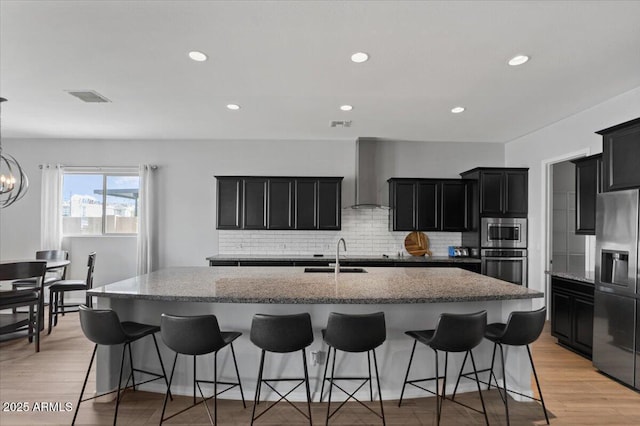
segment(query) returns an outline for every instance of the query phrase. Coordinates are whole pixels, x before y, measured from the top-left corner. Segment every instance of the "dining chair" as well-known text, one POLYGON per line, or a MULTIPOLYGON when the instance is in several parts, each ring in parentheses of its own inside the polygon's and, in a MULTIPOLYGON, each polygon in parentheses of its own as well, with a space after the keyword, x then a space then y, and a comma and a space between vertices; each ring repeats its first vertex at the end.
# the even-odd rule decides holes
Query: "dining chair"
POLYGON ((92 298, 86 294, 86 300, 82 303, 65 303, 64 298, 66 292, 77 291, 86 291, 91 289, 93 285, 93 278, 96 255, 96 252, 92 252, 88 255, 86 280, 60 280, 49 286, 49 304, 48 327, 48 334, 50 334, 52 329, 52 325, 57 325, 57 318, 59 314, 63 315, 68 312, 77 312, 80 305, 84 304, 89 307, 92 307, 92 298))
MULTIPOLYGON (((42 250, 36 252, 35 260, 68 260, 69 256, 68 251, 62 250, 42 250)), ((47 286, 66 277, 66 266, 58 268, 46 271, 44 282, 44 285, 47 286)), ((27 279, 13 280, 12 285, 13 289, 32 287, 36 285, 36 279, 27 279)))
POLYGON ((0 281, 6 281, 18 279, 33 279, 37 286, 21 289, 14 289, 6 291, 0 291, 0 310, 12 310, 11 313, 0 313, 0 334, 5 334, 26 331, 30 342, 35 341, 35 349, 38 353, 40 349, 40 331, 42 327, 42 317, 39 310, 42 303, 46 265, 46 261, 34 261, 30 262, 12 262, 0 264, 0 281), (29 307, 29 312, 13 312, 17 307, 29 307))

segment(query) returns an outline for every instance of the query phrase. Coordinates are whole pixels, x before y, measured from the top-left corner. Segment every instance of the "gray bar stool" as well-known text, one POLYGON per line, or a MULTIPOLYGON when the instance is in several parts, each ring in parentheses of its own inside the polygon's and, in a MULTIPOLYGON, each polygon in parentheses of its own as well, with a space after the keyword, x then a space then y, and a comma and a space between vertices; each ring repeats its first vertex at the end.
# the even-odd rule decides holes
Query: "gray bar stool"
POLYGON ((483 412, 487 426, 489 423, 479 381, 475 362, 472 351, 483 339, 487 321, 487 315, 486 310, 470 314, 456 314, 442 313, 435 329, 405 332, 409 337, 415 338, 398 406, 401 406, 406 385, 409 384, 420 389, 436 395, 437 424, 440 424, 442 404, 446 396, 446 380, 448 361, 448 353, 453 352, 466 352, 462 367, 463 369, 468 356, 470 356, 482 406, 482 411, 458 402, 451 398, 452 401, 478 412, 483 412), (417 342, 427 345, 435 352, 435 368, 436 376, 431 378, 408 380, 410 370, 417 342), (440 377, 439 372, 438 351, 445 351, 445 361, 444 374, 440 377), (423 381, 436 380, 435 392, 415 384, 423 381), (438 381, 441 377, 443 379, 442 394, 439 390, 438 381))
POLYGON ((384 312, 360 315, 352 315, 331 312, 329 316, 326 330, 322 330, 323 338, 329 347, 321 391, 321 401, 324 390, 324 381, 329 381, 329 389, 326 424, 327 426, 330 418, 351 398, 382 419, 384 426, 385 420, 375 348, 379 347, 386 339, 386 329, 384 312), (335 364, 337 350, 352 353, 367 353, 369 377, 335 377, 335 364), (368 382, 369 383, 371 399, 373 401, 370 352, 373 356, 380 403, 380 413, 376 412, 353 396, 368 382), (332 390, 334 386, 349 396, 331 413, 331 402, 332 390), (351 394, 335 383, 336 380, 363 380, 362 384, 351 394), (333 350, 333 357, 331 373, 331 378, 326 378, 327 370, 332 348, 333 350))
POLYGON ((117 313, 111 310, 100 310, 81 305, 79 309, 79 317, 82 330, 86 337, 95 344, 91 359, 74 414, 72 425, 75 424, 80 404, 86 401, 117 392, 114 420, 113 424, 116 425, 119 406, 121 398, 121 390, 122 376, 125 356, 125 352, 128 348, 131 371, 122 393, 131 386, 135 391, 135 386, 164 378, 168 389, 169 385, 154 333, 159 332, 161 327, 128 321, 120 322, 117 313), (118 389, 88 398, 82 399, 84 394, 89 375, 96 353, 98 345, 113 346, 123 344, 118 385, 118 389), (149 335, 153 338, 154 343, 162 371, 162 375, 134 368, 131 350, 131 343, 149 335), (154 378, 135 384, 134 371, 154 376, 154 378), (127 385, 131 379, 132 385, 127 385))
POLYGON ((243 333, 237 332, 221 332, 215 315, 189 316, 176 316, 161 314, 161 336, 165 345, 176 353, 169 381, 167 393, 164 400, 160 423, 172 418, 202 403, 205 408, 211 424, 217 425, 217 396, 237 386, 239 387, 244 407, 246 407, 235 354, 232 343, 243 333), (165 412, 168 399, 170 395, 170 388, 174 374, 177 360, 179 354, 193 356, 193 404, 165 418, 165 412), (238 382, 234 383, 218 381, 217 368, 217 359, 218 351, 228 345, 230 346, 238 382), (198 380, 196 373, 196 356, 214 353, 214 381, 198 380), (213 395, 205 398, 199 383, 211 383, 215 386, 213 395), (212 397, 214 401, 214 414, 212 418, 207 402, 212 397), (220 392, 216 391, 218 384, 230 386, 220 392), (199 390, 202 400, 196 403, 196 388, 199 390))
POLYGON ((283 400, 287 402, 299 412, 312 423, 310 403, 311 399, 305 349, 313 342, 313 334, 310 315, 306 313, 288 315, 273 315, 257 314, 253 317, 250 335, 250 339, 256 346, 262 350, 257 385, 252 413, 251 424, 277 404, 283 400), (288 378, 264 379, 263 375, 265 356, 265 352, 280 353, 289 353, 301 350, 304 378, 288 378), (280 396, 279 400, 269 406, 256 416, 256 407, 259 403, 262 383, 266 384, 270 389, 280 396), (303 412, 286 398, 291 393, 304 383, 306 387, 308 415, 303 412), (293 388, 283 395, 268 382, 279 382, 281 381, 299 381, 293 388))
POLYGON ((522 396, 541 402, 545 417, 546 423, 549 424, 549 419, 531 353, 529 345, 538 339, 543 330, 546 317, 546 306, 536 311, 515 311, 510 314, 507 323, 493 323, 488 325, 485 333, 485 337, 494 343, 492 358, 491 369, 482 371, 490 371, 488 390, 491 386, 491 379, 493 378, 499 391, 505 407, 507 425, 510 424, 508 401, 508 392, 515 393, 522 396), (505 368, 505 361, 503 345, 516 346, 526 346, 540 399, 511 390, 508 390, 506 381, 505 368), (496 347, 500 347, 500 357, 502 366, 503 388, 500 387, 494 373, 494 368, 496 347))

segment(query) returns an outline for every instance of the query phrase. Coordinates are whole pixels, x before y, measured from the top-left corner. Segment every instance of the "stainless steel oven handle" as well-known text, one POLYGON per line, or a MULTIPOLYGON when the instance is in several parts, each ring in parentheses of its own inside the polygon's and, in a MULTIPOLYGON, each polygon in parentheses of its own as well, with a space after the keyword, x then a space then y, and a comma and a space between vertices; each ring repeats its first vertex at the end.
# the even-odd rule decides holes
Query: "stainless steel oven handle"
POLYGON ((485 257, 487 256, 481 258, 484 260, 525 260, 528 258, 523 256, 519 257, 485 257))

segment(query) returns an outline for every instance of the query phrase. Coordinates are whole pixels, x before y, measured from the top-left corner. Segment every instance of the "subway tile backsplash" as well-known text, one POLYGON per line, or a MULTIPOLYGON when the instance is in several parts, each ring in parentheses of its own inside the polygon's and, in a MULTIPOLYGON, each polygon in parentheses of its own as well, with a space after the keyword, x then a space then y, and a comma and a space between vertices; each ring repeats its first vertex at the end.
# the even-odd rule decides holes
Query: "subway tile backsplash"
MULTIPOLYGON (((347 255, 379 257, 383 254, 394 256, 400 252, 407 253, 404 249, 404 240, 408 232, 389 232, 389 211, 385 209, 342 209, 342 229, 338 231, 290 231, 244 230, 219 230, 219 254, 224 255, 306 255, 321 254, 329 256, 335 255, 336 242, 341 237, 345 239, 347 244, 347 255)), ((448 256, 448 246, 461 246, 461 234, 453 232, 425 232, 429 239, 431 250, 434 256, 448 256)))

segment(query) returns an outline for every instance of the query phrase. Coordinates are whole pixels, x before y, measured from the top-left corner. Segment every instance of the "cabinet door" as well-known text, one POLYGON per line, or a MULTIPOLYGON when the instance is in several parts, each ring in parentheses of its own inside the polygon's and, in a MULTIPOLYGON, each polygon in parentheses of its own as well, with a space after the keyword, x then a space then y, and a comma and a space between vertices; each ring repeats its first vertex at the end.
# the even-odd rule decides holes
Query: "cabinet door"
POLYGON ((308 179, 296 179, 295 184, 295 228, 299 230, 312 230, 317 229, 317 189, 318 183, 316 180, 308 179))
POLYGON ((268 184, 268 218, 268 229, 279 229, 281 230, 294 229, 295 225, 294 216, 294 181, 291 179, 269 179, 268 184))
POLYGON ((466 182, 443 181, 441 188, 441 231, 463 231, 467 229, 467 187, 466 182))
POLYGON ((599 186, 601 157, 575 161, 576 187, 576 234, 587 235, 595 235, 596 211, 596 197, 599 190, 599 186))
POLYGON ((480 211, 482 215, 489 216, 494 216, 498 217, 503 215, 504 199, 503 195, 504 191, 503 187, 504 179, 504 173, 500 171, 496 172, 486 171, 481 173, 480 184, 480 211))
POLYGON ((575 297, 573 305, 573 344, 582 351, 588 354, 592 354, 593 338, 593 328, 594 306, 593 299, 579 297, 575 297))
POLYGON ((609 134, 604 134, 603 141, 603 155, 605 191, 627 189, 640 187, 640 168, 638 162, 640 155, 640 119, 636 119, 630 126, 619 129, 609 134))
POLYGON ((555 291, 552 287, 551 296, 551 305, 552 309, 551 316, 551 334, 563 340, 570 341, 572 336, 572 326, 571 297, 566 293, 555 291))
POLYGON ((440 221, 439 214, 439 192, 440 186, 438 182, 422 182, 418 181, 416 185, 417 197, 417 206, 416 217, 417 223, 416 229, 422 231, 430 231, 439 230, 439 225, 440 221))
POLYGON ((392 203, 393 213, 393 231, 412 231, 416 229, 416 209, 417 205, 416 192, 416 183, 413 181, 397 181, 392 183, 392 188, 393 198, 392 203))
POLYGON ((267 190, 267 180, 260 178, 251 178, 249 179, 244 179, 243 191, 244 193, 244 212, 243 216, 244 220, 244 229, 266 229, 266 212, 267 190))
POLYGON ((326 180, 320 179, 318 182, 318 229, 323 230, 339 230, 341 227, 341 181, 337 180, 326 180))
POLYGON ((241 193, 242 185, 242 180, 238 178, 217 178, 217 229, 241 229, 242 225, 241 221, 242 201, 241 193))
POLYGON ((526 217, 528 210, 528 185, 527 172, 515 171, 504 171, 504 201, 503 203, 504 209, 503 213, 507 216, 514 217, 526 217))

